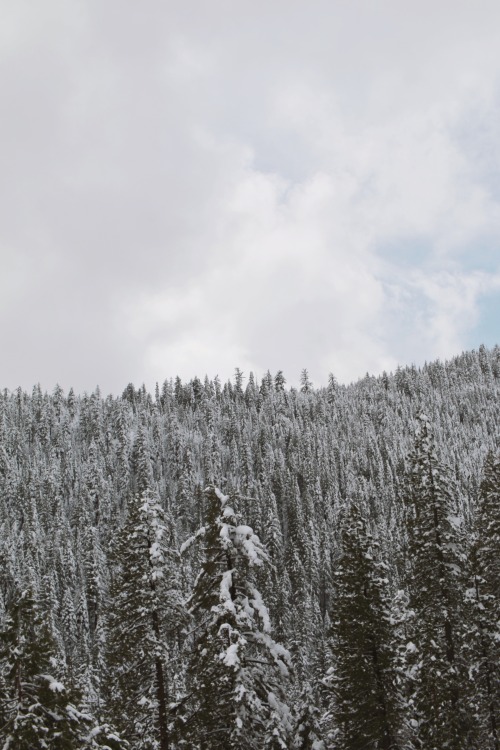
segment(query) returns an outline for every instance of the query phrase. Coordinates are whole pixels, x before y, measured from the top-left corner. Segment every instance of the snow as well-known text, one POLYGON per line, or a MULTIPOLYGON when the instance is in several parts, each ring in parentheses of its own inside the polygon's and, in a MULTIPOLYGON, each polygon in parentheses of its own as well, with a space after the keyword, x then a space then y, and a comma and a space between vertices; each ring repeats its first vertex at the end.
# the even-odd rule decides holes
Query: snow
POLYGON ((235 528, 236 536, 242 547, 251 565, 263 565, 263 549, 259 537, 255 535, 252 528, 244 525, 240 525, 235 528))
POLYGON ((220 599, 226 609, 231 612, 235 613, 235 608, 234 603, 232 600, 231 593, 230 589, 231 589, 233 583, 232 578, 233 570, 229 570, 224 572, 221 579, 220 588, 220 599))
POLYGON ((229 496, 224 495, 219 488, 215 487, 214 490, 216 495, 219 499, 221 503, 221 506, 223 506, 228 502, 229 498, 229 496))
POLYGON ((61 693, 65 691, 65 686, 59 681, 55 679, 50 676, 47 675, 45 676, 49 683, 49 688, 51 691, 61 693))
POLYGON ((231 545, 232 541, 230 530, 231 527, 227 524, 223 524, 221 525, 220 534, 219 534, 224 543, 224 545, 226 548, 231 545))
POLYGON ((243 542, 243 547, 245 551, 251 565, 262 565, 263 563, 262 555, 261 555, 255 542, 255 540, 259 543, 258 537, 253 537, 252 539, 248 539, 243 542))
POLYGON ((253 598, 252 597, 251 603, 261 619, 262 623, 263 631, 266 633, 270 633, 271 627, 270 619, 268 610, 263 601, 259 591, 257 589, 253 588, 251 593, 253 598))
POLYGON ((219 656, 220 660, 227 666, 237 668, 240 664, 240 659, 238 651, 240 647, 244 647, 248 641, 244 638, 238 630, 233 629, 229 623, 225 623, 220 626, 219 633, 221 635, 230 642, 227 648, 220 653, 219 656))
POLYGON ((151 559, 153 560, 157 560, 161 562, 163 561, 163 554, 160 546, 158 542, 154 542, 151 546, 149 551, 151 559))
POLYGON ((240 525, 235 528, 235 533, 243 537, 250 537, 254 535, 253 529, 249 526, 245 525, 240 525))
POLYGON ((247 692, 246 688, 243 684, 239 683, 240 684, 236 685, 234 693, 235 693, 236 698, 240 703, 247 692))
MULTIPOLYGON (((278 700, 274 692, 270 691, 267 696, 268 703, 271 708, 279 718, 281 725, 289 730, 291 729, 291 720, 290 711, 287 705, 278 700)), ((277 732, 277 728, 275 728, 272 733, 278 736, 277 732)))
POLYGON ((238 648, 239 644, 235 643, 230 645, 225 652, 222 653, 221 656, 223 663, 227 666, 235 666, 239 665, 240 661, 238 654, 238 648))
POLYGON ((180 553, 181 555, 192 546, 197 539, 204 536, 206 532, 206 529, 203 525, 197 532, 186 540, 180 547, 180 553))
POLYGON ((269 634, 263 633, 258 633, 258 638, 266 647, 273 658, 281 674, 285 678, 289 676, 289 671, 287 664, 291 664, 291 659, 290 654, 286 648, 275 642, 269 634))
POLYGON ((448 515, 448 520, 452 527, 459 530, 461 529, 463 523, 463 519, 461 516, 457 515, 450 515, 452 514, 448 515))

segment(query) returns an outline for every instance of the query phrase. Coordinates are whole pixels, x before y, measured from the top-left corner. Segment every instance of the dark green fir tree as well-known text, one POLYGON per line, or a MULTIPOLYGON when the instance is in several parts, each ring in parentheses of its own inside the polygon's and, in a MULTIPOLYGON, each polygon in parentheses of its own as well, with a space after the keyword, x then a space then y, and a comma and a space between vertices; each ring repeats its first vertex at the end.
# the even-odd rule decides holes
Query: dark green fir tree
POLYGON ((56 655, 56 648, 47 624, 47 617, 30 591, 14 590, 8 605, 4 626, 0 634, 0 744, 3 750, 76 750, 80 748, 106 747, 110 750, 123 750, 128 746, 107 726, 97 726, 90 716, 78 710, 75 704, 77 696, 71 695, 61 680, 61 670, 56 655))
POLYGON ((190 704, 190 712, 186 726, 187 747, 203 750, 265 750, 284 750, 291 746, 292 716, 286 700, 290 665, 288 652, 273 640, 268 611, 255 584, 255 570, 268 564, 268 556, 260 541, 251 528, 241 523, 227 496, 213 488, 207 491, 207 516, 205 525, 195 537, 203 540, 205 557, 188 604, 195 622, 193 649, 188 669, 190 704))
POLYGON ((489 750, 499 750, 500 744, 500 639, 499 634, 500 612, 500 457, 490 452, 485 460, 483 480, 480 487, 479 500, 475 522, 475 533, 471 556, 473 583, 468 596, 471 613, 469 624, 467 657, 474 677, 474 695, 471 702, 478 720, 481 746, 489 750))
POLYGON ((152 491, 147 491, 131 502, 127 521, 117 536, 112 551, 113 577, 109 599, 107 617, 106 672, 105 687, 107 698, 106 712, 110 722, 114 724, 137 750, 171 750, 169 723, 169 704, 173 699, 175 635, 182 622, 182 609, 177 576, 178 570, 172 521, 165 514, 152 491))
POLYGON ((378 748, 382 750, 394 750, 401 747, 401 702, 396 677, 390 607, 390 596, 387 566, 380 559, 380 551, 377 543, 368 530, 366 522, 357 506, 353 503, 342 522, 340 559, 334 575, 331 611, 331 637, 330 644, 333 660, 326 682, 331 692, 331 712, 333 720, 335 746, 347 750, 361 750, 365 748, 378 748))
POLYGON ((409 606, 412 613, 409 630, 410 640, 409 647, 411 686, 410 703, 413 707, 417 746, 430 750, 461 750, 473 744, 474 724, 468 704, 470 685, 463 655, 464 627, 465 561, 461 528, 462 520, 458 513, 458 499, 453 480, 447 468, 438 460, 430 424, 426 415, 421 415, 414 449, 412 454, 408 493, 409 568, 408 573, 409 606))

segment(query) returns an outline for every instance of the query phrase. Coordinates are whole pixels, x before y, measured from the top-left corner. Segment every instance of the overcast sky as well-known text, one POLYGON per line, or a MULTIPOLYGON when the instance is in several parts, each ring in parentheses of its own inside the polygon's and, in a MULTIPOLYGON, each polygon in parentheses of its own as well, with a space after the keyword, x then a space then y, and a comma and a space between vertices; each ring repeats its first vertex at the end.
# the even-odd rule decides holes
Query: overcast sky
POLYGON ((261 375, 282 369, 292 385, 305 367, 316 385, 325 384, 330 370, 342 383, 395 366, 451 357, 464 349, 497 343, 500 314, 500 2, 494 0, 111 0, 0 0, 0 388, 62 387, 119 394, 129 381, 151 387, 169 377, 232 377, 235 367, 261 375))

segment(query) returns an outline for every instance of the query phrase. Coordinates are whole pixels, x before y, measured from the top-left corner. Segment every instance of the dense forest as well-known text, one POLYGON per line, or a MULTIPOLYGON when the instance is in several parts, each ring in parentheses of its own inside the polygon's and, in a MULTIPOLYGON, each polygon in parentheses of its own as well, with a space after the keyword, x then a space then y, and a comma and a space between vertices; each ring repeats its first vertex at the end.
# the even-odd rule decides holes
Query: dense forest
POLYGON ((277 749, 328 750, 500 750, 500 348, 481 348, 447 361, 405 368, 344 387, 331 374, 327 387, 315 388, 304 370, 299 388, 289 388, 281 371, 258 380, 237 370, 232 381, 167 379, 153 394, 129 384, 120 397, 34 389, 0 392, 0 749, 97 748, 144 750, 277 749))

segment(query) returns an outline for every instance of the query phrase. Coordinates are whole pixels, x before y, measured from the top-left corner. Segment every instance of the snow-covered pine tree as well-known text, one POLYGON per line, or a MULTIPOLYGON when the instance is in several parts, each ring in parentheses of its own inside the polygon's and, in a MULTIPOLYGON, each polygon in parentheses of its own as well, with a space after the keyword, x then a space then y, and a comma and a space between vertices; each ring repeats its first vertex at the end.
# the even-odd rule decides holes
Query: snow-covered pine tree
POLYGON ((331 609, 332 628, 330 645, 333 658, 333 664, 326 681, 331 691, 331 710, 335 732, 335 746, 347 750, 359 750, 366 747, 393 750, 400 747, 401 701, 396 680, 393 649, 393 637, 390 614, 390 597, 387 565, 380 559, 378 544, 369 531, 365 520, 356 504, 352 503, 343 520, 341 532, 341 552, 333 583, 334 588, 331 609))
POLYGON ((295 727, 294 726, 292 745, 293 750, 326 750, 326 745, 322 738, 323 734, 321 726, 321 712, 317 705, 316 699, 310 687, 306 686, 303 690, 297 705, 295 727))
POLYGON ((499 750, 500 744, 500 640, 499 636, 500 610, 500 457, 490 452, 487 456, 484 466, 484 476, 481 484, 475 526, 475 538, 471 556, 473 581, 469 599, 472 606, 472 621, 470 625, 468 644, 468 660, 474 673, 474 697, 472 702, 479 722, 482 747, 499 750))
POLYGON ((171 664, 172 651, 175 647, 174 634, 182 620, 182 610, 177 575, 179 570, 176 550, 172 544, 173 524, 166 516, 155 495, 149 490, 131 502, 127 521, 117 536, 112 552, 113 577, 108 604, 106 656, 107 672, 105 683, 107 699, 106 713, 111 723, 117 727, 137 750, 170 750, 169 729, 169 704, 172 699, 173 668, 171 664))
POLYGON ((411 702, 414 706, 417 740, 425 750, 461 749, 469 747, 473 728, 467 704, 469 684, 463 657, 463 608, 465 576, 461 526, 455 489, 450 473, 438 460, 428 417, 422 414, 419 418, 419 426, 412 456, 408 493, 409 568, 408 573, 409 606, 413 614, 410 627, 411 648, 408 655, 413 655, 411 702))
POLYGON ((284 750, 290 747, 291 715, 285 696, 289 681, 290 660, 288 652, 272 638, 268 612, 255 585, 255 568, 268 564, 268 556, 262 544, 251 528, 241 523, 227 497, 214 487, 207 490, 208 507, 206 524, 194 537, 204 541, 205 558, 188 603, 195 622, 193 648, 188 670, 190 712, 185 729, 187 747, 208 750, 265 750, 284 750))
POLYGON ((75 750, 86 746, 85 738, 90 728, 90 719, 77 710, 70 695, 60 680, 59 666, 55 657, 56 648, 48 628, 44 614, 30 591, 13 589, 3 628, 0 632, 0 745, 3 750, 30 750, 48 748, 55 750, 75 750))

